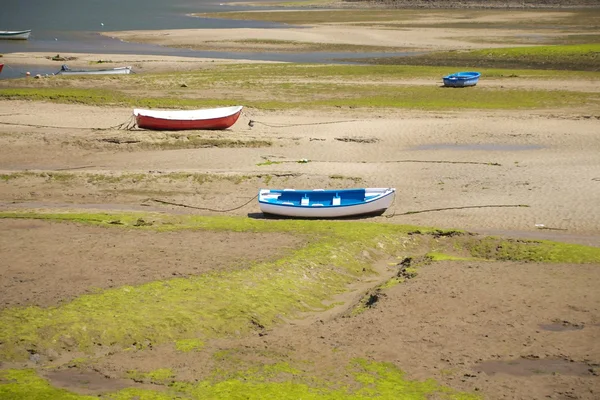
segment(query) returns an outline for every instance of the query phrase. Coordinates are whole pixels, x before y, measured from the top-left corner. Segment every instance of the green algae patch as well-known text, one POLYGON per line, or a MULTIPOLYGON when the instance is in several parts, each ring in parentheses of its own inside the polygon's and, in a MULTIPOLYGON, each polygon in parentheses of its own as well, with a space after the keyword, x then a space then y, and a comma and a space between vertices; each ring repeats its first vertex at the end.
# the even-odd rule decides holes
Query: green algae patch
MULTIPOLYGON (((551 108, 564 106, 575 107, 598 103, 597 93, 565 90, 531 90, 523 88, 512 89, 479 85, 468 90, 443 90, 442 77, 454 71, 457 62, 462 68, 474 64, 461 61, 451 62, 452 58, 443 54, 431 62, 440 64, 427 67, 428 59, 409 57, 399 57, 398 62, 410 65, 326 65, 294 64, 237 64, 204 69, 200 72, 183 72, 132 76, 117 85, 98 92, 81 88, 63 87, 41 88, 22 87, 0 88, 0 98, 102 105, 109 104, 124 106, 166 108, 199 108, 243 103, 248 108, 276 110, 352 107, 361 108, 396 108, 429 110, 551 108), (173 81, 182 81, 200 92, 209 91, 220 98, 208 99, 188 98, 187 88, 185 94, 172 90, 173 81), (151 92, 163 97, 146 97, 151 92), (241 93, 230 89, 246 89, 241 93), (412 84, 409 79, 420 79, 412 84), (440 85, 426 84, 423 80, 433 83, 440 85), (314 93, 321 93, 316 99, 314 93), (258 98, 254 93, 262 93, 258 98)), ((494 65, 488 66, 477 63, 477 70, 482 73, 482 80, 498 77, 517 77, 530 80, 549 79, 566 80, 599 80, 599 72, 588 72, 497 69, 494 65)), ((147 141, 129 145, 138 148, 175 148, 211 146, 226 147, 267 147, 273 144, 265 141, 247 142, 229 140, 197 139, 189 138, 151 143, 147 141)), ((102 81, 89 80, 85 83, 102 85, 102 81)), ((386 63, 384 58, 364 61, 386 63)), ((65 87, 69 82, 61 82, 65 87)))
POLYGON ((513 239, 505 239, 493 237, 487 237, 482 239, 466 241, 464 245, 474 257, 492 260, 537 262, 548 263, 571 263, 575 264, 586 263, 600 263, 600 248, 585 246, 581 245, 548 241, 521 240, 513 239))
POLYGON ((470 257, 464 257, 438 252, 429 252, 426 256, 430 258, 433 261, 468 261, 481 260, 481 259, 470 257))
POLYGON ((52 387, 48 381, 38 376, 34 370, 28 369, 23 370, 12 369, 8 370, 0 370, 0 399, 11 400, 88 400, 97 399, 97 396, 87 396, 75 394, 65 390, 52 387))
MULTIPOLYGON (((307 245, 278 260, 254 264, 245 269, 151 282, 137 286, 123 286, 85 295, 55 307, 16 307, 0 310, 0 354, 5 359, 26 359, 32 353, 80 351, 92 354, 98 349, 148 348, 159 344, 173 342, 183 351, 211 338, 224 337, 241 337, 250 333, 262 332, 301 312, 325 310, 333 306, 324 304, 332 296, 347 291, 347 285, 375 273, 371 266, 375 259, 363 255, 364 249, 375 249, 380 258, 413 251, 416 245, 436 246, 436 253, 445 240, 448 248, 457 246, 475 258, 543 262, 600 263, 600 249, 583 246, 550 242, 478 238, 427 228, 363 222, 288 220, 262 220, 238 217, 209 217, 193 215, 172 215, 144 213, 67 213, 0 212, 0 218, 32 218, 99 225, 111 229, 131 229, 163 231, 200 230, 250 232, 284 232, 299 235, 307 239, 307 245), (428 243, 429 235, 436 238, 435 243, 428 243)), ((413 268, 419 266, 419 259, 407 258, 401 274, 414 274, 413 268)), ((399 283, 409 276, 398 275, 393 283, 399 283)))
POLYGON ((161 173, 109 173, 105 174, 95 173, 67 172, 39 172, 28 171, 24 172, 20 172, 0 174, 0 181, 10 182, 22 179, 37 179, 49 182, 88 184, 99 186, 103 184, 128 183, 157 183, 190 182, 196 184, 201 184, 218 181, 227 181, 235 184, 239 184, 257 176, 239 175, 226 175, 182 172, 161 173))
POLYGON ((127 372, 127 377, 137 382, 157 384, 162 385, 166 385, 174 382, 175 374, 171 369, 165 368, 161 368, 159 369, 147 372, 134 371, 132 370, 127 372))
POLYGON ((191 338, 193 339, 181 339, 175 341, 175 347, 177 351, 184 352, 200 351, 205 345, 204 341, 197 339, 191 338))
POLYGON ((172 394, 154 391, 146 389, 128 388, 120 391, 116 393, 105 395, 106 398, 112 400, 179 400, 193 400, 190 398, 172 394))
POLYGON ((436 52, 423 55, 404 57, 385 57, 373 59, 367 61, 375 64, 392 65, 413 65, 471 67, 477 66, 478 70, 485 68, 556 70, 573 71, 576 75, 578 71, 599 71, 600 55, 600 44, 577 44, 573 45, 530 46, 473 50, 436 52))
POLYGON ((329 382, 317 377, 307 374, 284 363, 270 365, 238 372, 235 376, 223 380, 203 381, 196 384, 176 383, 170 387, 183 397, 188 396, 192 399, 219 398, 271 399, 338 400, 388 399, 423 400, 434 397, 440 399, 479 399, 474 395, 454 391, 449 388, 441 386, 433 380, 419 381, 406 380, 404 373, 393 364, 374 362, 361 359, 353 359, 347 367, 333 372, 334 376, 340 376, 340 381, 329 382))
MULTIPOLYGON (((474 400, 480 398, 472 394, 456 391, 440 385, 433 380, 419 381, 406 380, 404 373, 393 364, 368 361, 363 359, 354 359, 345 367, 331 372, 335 376, 339 376, 340 380, 336 382, 329 382, 290 366, 286 363, 277 363, 239 371, 233 375, 224 379, 203 380, 197 383, 179 382, 171 382, 167 388, 161 391, 135 388, 127 388, 117 392, 105 394, 101 397, 116 400, 169 400, 180 399, 193 400, 222 398, 239 399, 263 399, 346 400, 387 399, 424 400, 432 398, 452 400, 474 400)), ((31 400, 86 400, 98 397, 79 395, 60 389, 55 389, 45 380, 37 376, 33 370, 0 370, 0 398, 31 400)), ((156 370, 161 371, 159 375, 168 374, 169 370, 156 370)))
POLYGON ((347 285, 373 273, 370 258, 360 256, 364 248, 376 248, 382 252, 393 253, 403 245, 399 239, 413 227, 363 223, 303 221, 268 221, 234 217, 168 216, 157 214, 81 214, 1 213, 0 218, 37 218, 59 221, 82 222, 120 229, 149 229, 171 231, 181 229, 207 229, 211 230, 287 232, 310 236, 308 245, 277 261, 255 264, 246 269, 152 282, 137 286, 124 286, 78 297, 72 301, 55 307, 43 308, 33 306, 9 308, 0 311, 0 354, 9 359, 24 359, 31 353, 42 353, 50 349, 59 352, 77 350, 91 353, 100 348, 147 348, 157 344, 192 338, 202 340, 206 338, 244 335, 257 330, 267 329, 298 312, 323 310, 329 308, 323 301, 346 290, 347 285))

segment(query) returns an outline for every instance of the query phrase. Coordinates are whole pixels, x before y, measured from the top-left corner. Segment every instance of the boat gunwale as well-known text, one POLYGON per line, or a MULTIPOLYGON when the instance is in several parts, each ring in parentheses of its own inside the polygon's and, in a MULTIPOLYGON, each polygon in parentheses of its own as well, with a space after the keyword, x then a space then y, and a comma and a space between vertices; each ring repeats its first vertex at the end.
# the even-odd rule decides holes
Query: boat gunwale
POLYGON ((15 31, 0 31, 0 36, 3 35, 16 35, 28 33, 31 33, 32 31, 30 28, 29 30, 15 31))
POLYGON ((28 29, 29 30, 13 31, 0 31, 0 39, 13 40, 27 40, 31 34, 32 30, 28 29))

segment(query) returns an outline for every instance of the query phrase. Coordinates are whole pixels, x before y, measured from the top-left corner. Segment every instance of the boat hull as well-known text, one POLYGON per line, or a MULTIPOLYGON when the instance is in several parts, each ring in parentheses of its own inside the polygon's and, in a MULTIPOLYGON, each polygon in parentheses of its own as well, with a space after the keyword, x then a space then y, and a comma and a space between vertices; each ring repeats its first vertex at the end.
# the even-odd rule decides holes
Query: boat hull
POLYGON ((0 64, 0 73, 1 73, 4 66, 4 64, 0 64))
POLYGON ((475 86, 478 82, 481 73, 475 72, 458 72, 460 73, 453 74, 443 77, 444 86, 455 87, 462 87, 475 86))
POLYGON ((62 70, 56 73, 56 75, 116 75, 122 75, 131 73, 132 67, 128 66, 129 67, 119 67, 110 69, 92 70, 62 70))
POLYGON ((136 123, 139 128, 155 130, 223 130, 232 126, 238 119, 241 114, 243 107, 241 106, 210 109, 173 111, 159 111, 135 109, 134 114, 136 119, 136 123))
POLYGON ((344 198, 343 192, 350 192, 353 190, 303 191, 261 189, 259 193, 259 207, 264 214, 286 217, 307 218, 338 218, 353 217, 371 215, 381 215, 390 207, 394 200, 395 194, 395 188, 365 188, 367 200, 360 202, 350 203, 343 200, 337 205, 331 204, 330 201, 323 201, 318 199, 314 202, 309 200, 305 205, 297 204, 286 204, 274 202, 272 197, 287 191, 307 196, 318 195, 320 199, 329 198, 328 194, 333 195, 339 194, 342 199, 344 198))
POLYGON ((27 40, 31 34, 31 30, 25 30, 23 31, 0 31, 0 39, 9 40, 27 40))

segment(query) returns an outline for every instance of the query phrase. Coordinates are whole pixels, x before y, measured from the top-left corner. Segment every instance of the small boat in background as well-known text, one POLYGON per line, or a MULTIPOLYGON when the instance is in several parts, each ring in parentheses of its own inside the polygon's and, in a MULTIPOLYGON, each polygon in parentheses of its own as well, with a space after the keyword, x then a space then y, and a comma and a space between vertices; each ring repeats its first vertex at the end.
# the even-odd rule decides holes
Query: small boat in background
POLYGON ((388 209, 395 198, 395 188, 359 188, 357 189, 343 189, 325 190, 321 189, 305 190, 285 189, 281 190, 267 189, 260 189, 258 197, 259 206, 262 212, 267 214, 290 217, 313 218, 335 218, 370 215, 380 215, 388 209))
POLYGON ((24 30, 22 31, 0 31, 0 39, 25 40, 28 39, 31 33, 31 30, 24 30))
POLYGON ((456 72, 458 73, 451 74, 443 77, 444 86, 457 87, 475 86, 477 84, 481 74, 478 72, 456 72))
POLYGON ((55 73, 55 75, 112 75, 119 74, 117 75, 126 74, 130 74, 132 71, 132 66, 110 68, 108 69, 86 70, 74 70, 70 69, 67 65, 62 65, 61 70, 55 73))
POLYGON ((226 107, 192 110, 154 110, 134 109, 133 113, 135 117, 137 126, 144 129, 163 130, 222 130, 231 127, 237 120, 242 112, 243 106, 226 107))

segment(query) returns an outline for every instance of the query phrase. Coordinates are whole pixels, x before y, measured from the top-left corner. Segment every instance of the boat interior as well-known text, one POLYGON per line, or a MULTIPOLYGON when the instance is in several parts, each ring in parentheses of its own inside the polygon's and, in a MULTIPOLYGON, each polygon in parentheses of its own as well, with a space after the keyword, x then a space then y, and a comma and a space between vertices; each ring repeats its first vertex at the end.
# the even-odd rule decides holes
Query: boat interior
POLYGON ((298 206, 342 206, 362 203, 368 200, 379 196, 380 194, 367 195, 366 189, 348 189, 339 191, 331 190, 309 190, 305 191, 299 190, 284 190, 277 193, 273 193, 263 196, 263 201, 279 204, 298 206))

